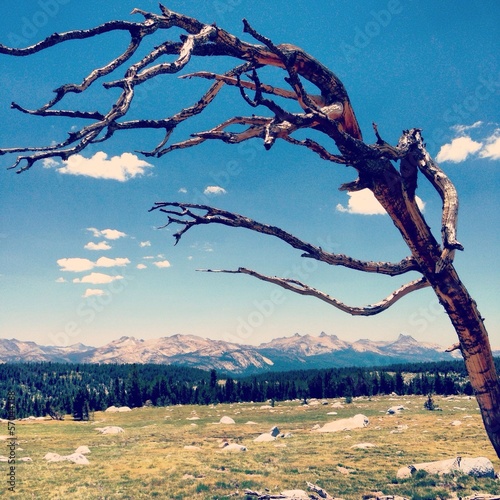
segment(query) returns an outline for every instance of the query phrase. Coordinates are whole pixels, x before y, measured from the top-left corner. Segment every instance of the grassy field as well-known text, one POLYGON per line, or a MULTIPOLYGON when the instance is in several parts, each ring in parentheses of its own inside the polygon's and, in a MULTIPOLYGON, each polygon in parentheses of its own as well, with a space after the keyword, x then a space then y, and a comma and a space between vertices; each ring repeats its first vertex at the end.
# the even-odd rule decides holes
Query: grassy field
MULTIPOLYGON (((163 408, 143 408, 124 413, 96 413, 93 422, 73 422, 69 416, 65 421, 22 421, 16 424, 18 443, 17 458, 32 457, 32 462, 16 463, 16 492, 7 491, 7 463, 0 463, 1 476, 0 493, 1 498, 38 499, 136 499, 156 498, 179 499, 213 499, 246 498, 245 488, 262 491, 267 487, 273 494, 285 489, 306 489, 306 481, 318 484, 334 496, 350 499, 360 499, 372 492, 403 495, 415 499, 457 498, 478 493, 500 494, 500 481, 465 477, 438 477, 419 473, 410 480, 396 480, 397 468, 413 463, 445 459, 457 456, 487 456, 498 470, 500 464, 485 434, 475 400, 459 397, 448 399, 434 398, 441 411, 425 411, 423 397, 379 397, 359 399, 335 409, 331 404, 345 400, 329 400, 328 405, 314 404, 303 406, 299 401, 278 403, 272 408, 250 403, 215 406, 179 406, 163 408), (367 428, 328 434, 311 432, 312 426, 360 413, 371 420, 367 428), (69 455, 81 444, 90 447, 89 465, 78 465, 68 462, 49 463, 43 458, 47 452, 69 455), (252 441, 260 434, 269 431, 275 424, 281 432, 293 434, 289 438, 260 443, 252 441), (225 441, 243 444, 248 450, 242 453, 224 452, 220 445, 225 441), (121 426, 126 432, 114 435, 102 435, 95 429, 109 425, 121 426), (386 415, 388 407, 403 404, 407 409, 399 415, 386 415), (223 415, 235 419, 235 424, 217 424, 223 415), (358 443, 372 443, 374 447, 363 449, 352 448, 358 443), (450 425, 458 419, 462 425, 450 425), (334 410, 338 415, 327 415, 334 410)), ((0 434, 7 435, 7 423, 1 423, 6 428, 0 434)), ((8 455, 6 445, 0 455, 8 455)))

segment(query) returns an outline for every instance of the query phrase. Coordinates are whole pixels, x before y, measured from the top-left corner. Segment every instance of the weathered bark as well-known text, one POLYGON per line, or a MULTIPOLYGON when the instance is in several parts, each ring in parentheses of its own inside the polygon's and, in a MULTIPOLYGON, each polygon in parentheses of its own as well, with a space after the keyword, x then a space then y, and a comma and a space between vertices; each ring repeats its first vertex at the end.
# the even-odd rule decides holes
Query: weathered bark
POLYGON ((410 250, 410 256, 397 263, 364 262, 344 255, 333 254, 305 242, 281 229, 233 213, 202 205, 171 203, 157 203, 153 208, 169 213, 169 222, 185 225, 175 236, 177 242, 187 230, 196 225, 215 223, 233 227, 242 227, 278 238, 291 246, 304 252, 301 256, 365 272, 375 272, 391 276, 417 270, 423 277, 403 286, 379 303, 362 307, 348 306, 328 295, 295 280, 267 276, 245 268, 227 272, 250 275, 301 294, 312 295, 350 314, 373 314, 383 311, 409 292, 428 286, 432 287, 455 328, 469 377, 480 407, 487 433, 500 458, 500 387, 485 326, 475 304, 453 267, 454 251, 464 249, 456 238, 458 199, 455 187, 427 153, 419 130, 405 130, 397 146, 391 146, 381 138, 375 125, 376 144, 365 144, 346 89, 335 74, 300 48, 288 44, 274 45, 272 41, 257 32, 244 20, 244 30, 260 44, 250 44, 219 28, 171 11, 160 5, 162 13, 156 14, 136 9, 132 12, 144 16, 142 23, 112 21, 88 30, 79 30, 53 35, 25 49, 10 48, 0 44, 0 54, 25 56, 69 40, 84 39, 115 31, 129 31, 130 41, 124 52, 102 67, 94 70, 79 84, 66 84, 55 90, 56 97, 37 110, 29 110, 13 102, 12 107, 24 113, 41 116, 60 116, 86 120, 87 125, 69 133, 65 140, 47 147, 19 147, 0 149, 0 154, 20 153, 12 167, 19 167, 18 172, 25 171, 44 158, 58 157, 64 160, 94 143, 105 141, 120 130, 141 129, 163 129, 165 134, 161 142, 145 155, 158 157, 176 150, 197 146, 207 141, 218 140, 231 144, 259 138, 268 150, 279 139, 305 147, 327 161, 352 166, 359 174, 358 180, 340 187, 349 191, 369 188, 392 219, 410 250), (126 116, 134 99, 136 87, 161 74, 177 74, 197 56, 211 58, 225 55, 238 59, 241 64, 221 74, 206 71, 189 74, 183 78, 204 78, 213 82, 205 94, 195 103, 166 118, 126 120, 126 116), (80 93, 130 60, 147 36, 176 26, 187 33, 177 42, 166 40, 125 70, 123 78, 103 84, 106 89, 121 88, 120 97, 105 111, 92 111, 53 109, 69 93, 80 93), (266 111, 265 116, 233 116, 208 130, 191 134, 189 138, 168 144, 179 124, 206 110, 224 86, 236 86, 244 102, 253 108, 260 107, 266 111), (441 245, 433 236, 415 201, 415 193, 419 171, 431 183, 443 201, 441 245), (288 89, 276 88, 261 82, 257 71, 265 65, 285 70, 288 89), (331 152, 327 147, 309 138, 299 140, 292 135, 299 129, 315 129, 334 142, 338 151, 331 152), (275 101, 275 97, 296 101, 303 112, 291 112, 275 101), (303 78, 318 87, 319 95, 307 93, 302 83, 303 78), (172 53, 178 57, 172 63, 158 63, 159 57, 172 53), (228 128, 233 125, 243 126, 244 130, 235 133, 228 128), (399 161, 399 171, 392 164, 399 161))

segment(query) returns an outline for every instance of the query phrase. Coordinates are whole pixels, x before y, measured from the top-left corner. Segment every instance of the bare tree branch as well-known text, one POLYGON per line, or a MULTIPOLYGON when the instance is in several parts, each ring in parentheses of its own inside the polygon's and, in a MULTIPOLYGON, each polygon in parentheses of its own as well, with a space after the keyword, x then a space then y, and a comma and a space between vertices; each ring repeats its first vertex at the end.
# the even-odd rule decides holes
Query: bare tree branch
MULTIPOLYGON (((361 134, 344 86, 333 73, 301 49, 287 44, 276 46, 267 38, 259 34, 245 21, 245 30, 265 45, 252 45, 215 26, 204 24, 193 18, 179 14, 161 6, 162 16, 136 9, 132 13, 142 15, 146 19, 141 23, 132 23, 124 21, 110 21, 89 30, 76 30, 64 33, 56 33, 29 47, 18 49, 0 45, 0 54, 19 56, 32 54, 69 40, 90 38, 117 31, 128 31, 132 39, 123 53, 104 66, 94 70, 79 84, 66 84, 55 90, 56 97, 37 110, 28 110, 18 104, 12 104, 14 108, 25 113, 43 116, 62 116, 95 120, 92 124, 70 133, 67 139, 51 147, 24 147, 0 149, 0 155, 18 152, 33 153, 19 156, 11 169, 25 163, 17 172, 27 171, 36 162, 45 158, 58 157, 64 160, 86 148, 90 144, 107 140, 116 132, 124 129, 147 128, 165 129, 164 139, 148 155, 160 156, 174 150, 199 144, 208 138, 239 142, 246 136, 218 133, 209 133, 165 147, 177 124, 203 111, 224 84, 233 85, 257 90, 256 82, 242 82, 240 76, 243 72, 265 65, 275 66, 287 70, 292 90, 278 89, 260 84, 259 93, 264 92, 299 101, 311 116, 290 115, 286 121, 283 117, 287 112, 271 101, 260 98, 258 104, 266 106, 282 116, 258 132, 253 128, 250 136, 263 138, 269 147, 276 138, 286 138, 297 128, 313 125, 313 115, 317 114, 338 122, 342 129, 360 139, 361 134), (239 58, 244 64, 222 75, 214 75, 215 82, 204 96, 195 104, 170 117, 158 120, 137 120, 119 121, 127 115, 134 97, 135 87, 161 74, 178 73, 187 65, 193 56, 208 56, 213 57, 222 55, 239 58), (188 34, 181 37, 181 42, 167 41, 156 47, 139 61, 128 68, 123 78, 104 84, 105 88, 121 87, 122 93, 108 111, 54 110, 53 106, 60 101, 69 93, 81 93, 98 80, 120 67, 134 55, 144 39, 159 30, 167 30, 173 27, 184 29, 188 34), (322 95, 308 96, 299 80, 299 76, 308 80, 318 87, 322 95), (178 56, 173 63, 156 63, 160 56, 174 54, 178 56)), ((199 73, 206 77, 211 73, 199 73)))
POLYGON ((430 285, 424 277, 410 282, 404 285, 379 302, 362 307, 357 307, 349 306, 329 295, 294 279, 283 278, 267 276, 250 269, 240 267, 236 270, 198 270, 203 272, 237 274, 247 274, 263 281, 275 284, 285 289, 292 291, 301 295, 311 296, 317 298, 342 311, 355 316, 370 316, 378 314, 382 312, 390 307, 399 300, 410 293, 430 286, 430 285))
POLYGON ((294 248, 303 251, 302 257, 311 258, 331 265, 340 266, 365 272, 383 274, 391 276, 397 276, 412 271, 418 271, 418 267, 411 257, 406 258, 398 263, 363 261, 344 255, 331 253, 304 241, 277 227, 261 223, 241 215, 205 205, 173 202, 157 202, 149 211, 157 210, 168 215, 168 221, 166 225, 177 224, 184 226, 174 236, 177 244, 185 233, 191 228, 198 225, 215 224, 246 228, 256 232, 273 236, 278 238, 294 248), (206 212, 200 214, 198 211, 206 212))

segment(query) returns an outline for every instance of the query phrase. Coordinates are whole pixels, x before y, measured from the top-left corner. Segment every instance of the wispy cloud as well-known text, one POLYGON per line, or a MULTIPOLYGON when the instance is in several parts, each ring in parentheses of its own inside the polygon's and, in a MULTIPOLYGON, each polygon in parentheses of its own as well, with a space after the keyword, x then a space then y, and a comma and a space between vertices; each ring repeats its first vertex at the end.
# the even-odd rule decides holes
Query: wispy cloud
POLYGON ((207 195, 219 195, 226 194, 227 192, 225 189, 219 186, 207 186, 204 191, 204 194, 207 195))
POLYGON ((149 241, 142 241, 144 242, 140 242, 139 245, 142 248, 146 247, 150 247, 151 246, 151 242, 149 241))
POLYGON ((136 268, 140 270, 146 269, 148 267, 144 264, 141 263, 137 265, 136 268))
POLYGON ((91 242, 87 243, 84 247, 85 249, 95 251, 103 251, 108 250, 112 248, 106 241, 104 241, 97 243, 91 242))
POLYGON ((85 292, 82 296, 84 298, 90 297, 93 296, 101 296, 105 294, 105 293, 103 290, 99 289, 93 289, 87 288, 85 292))
POLYGON ((77 278, 73 279, 73 283, 80 283, 95 284, 93 285, 100 284, 108 284, 114 281, 123 279, 123 276, 117 275, 113 276, 102 273, 96 273, 94 272, 81 278, 77 278))
POLYGON ((59 283, 67 283, 67 280, 61 277, 60 277, 56 279, 56 282, 59 283))
POLYGON ((500 129, 496 129, 494 133, 490 136, 485 139, 485 144, 482 150, 480 151, 479 156, 483 158, 487 158, 489 159, 496 160, 500 159, 500 129))
POLYGON ((177 191, 182 194, 186 194, 188 192, 187 188, 183 187, 182 187, 177 191))
MULTIPOLYGON (((347 193, 349 197, 348 203, 346 207, 341 204, 336 205, 336 211, 347 213, 366 215, 383 215, 387 213, 369 189, 363 189, 363 190, 347 193)), ((417 195, 415 198, 418 206, 422 211, 426 205, 417 195)))
POLYGON ((118 230, 114 229, 108 229, 100 230, 91 227, 86 229, 91 232, 95 238, 103 237, 109 240, 114 240, 127 236, 127 234, 118 230))
POLYGON ((44 167, 56 167, 58 172, 63 174, 84 176, 101 179, 109 179, 124 182, 136 177, 144 175, 152 165, 140 159, 135 155, 131 153, 124 153, 119 156, 114 156, 108 159, 108 155, 101 151, 96 153, 90 158, 85 158, 84 156, 76 154, 67 159, 62 161, 63 166, 59 163, 53 161, 44 162, 44 167))

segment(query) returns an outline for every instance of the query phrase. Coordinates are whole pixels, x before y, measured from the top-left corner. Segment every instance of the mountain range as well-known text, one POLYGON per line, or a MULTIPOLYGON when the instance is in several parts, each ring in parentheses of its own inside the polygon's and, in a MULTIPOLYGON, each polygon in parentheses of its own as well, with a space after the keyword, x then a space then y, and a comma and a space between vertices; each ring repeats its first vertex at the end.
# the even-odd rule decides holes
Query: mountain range
MULTIPOLYGON (((278 338, 258 346, 244 345, 218 340, 211 340, 192 335, 179 335, 145 340, 124 336, 101 347, 90 347, 80 343, 69 346, 42 346, 30 341, 0 339, 0 362, 50 362, 85 363, 138 363, 175 364, 236 374, 245 374, 302 369, 356 366, 372 366, 411 362, 448 361, 461 357, 459 352, 448 353, 438 344, 419 342, 409 335, 401 334, 395 341, 373 341, 366 339, 349 342, 323 332, 319 336, 295 334, 289 337, 278 338)), ((500 355, 498 350, 494 355, 500 355)))

